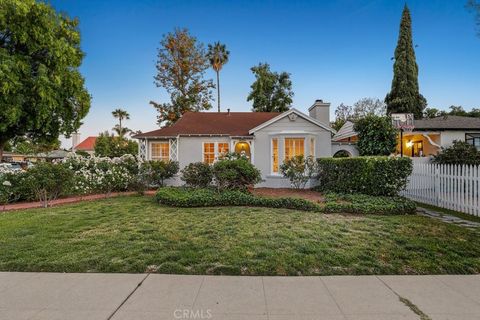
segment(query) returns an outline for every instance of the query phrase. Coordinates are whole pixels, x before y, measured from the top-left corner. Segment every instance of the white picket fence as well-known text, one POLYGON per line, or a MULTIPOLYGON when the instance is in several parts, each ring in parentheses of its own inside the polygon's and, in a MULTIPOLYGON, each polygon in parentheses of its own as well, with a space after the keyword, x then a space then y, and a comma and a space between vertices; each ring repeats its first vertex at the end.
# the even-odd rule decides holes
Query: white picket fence
POLYGON ((428 163, 422 163, 414 162, 412 175, 410 176, 408 184, 402 195, 416 201, 477 216, 480 216, 480 166, 458 165, 443 165, 428 163))

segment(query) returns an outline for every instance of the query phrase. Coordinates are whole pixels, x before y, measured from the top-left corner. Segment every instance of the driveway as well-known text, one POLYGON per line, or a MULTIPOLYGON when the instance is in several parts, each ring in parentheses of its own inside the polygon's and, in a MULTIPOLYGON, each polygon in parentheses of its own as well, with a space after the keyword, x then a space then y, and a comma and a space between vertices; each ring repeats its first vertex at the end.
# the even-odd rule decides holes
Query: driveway
POLYGON ((28 319, 60 320, 124 319, 140 320, 149 319, 237 319, 314 319, 405 320, 412 319, 453 320, 480 319, 480 275, 428 276, 342 276, 320 277, 241 277, 219 276, 188 276, 145 274, 97 274, 9 273, 0 273, 0 320, 28 319))

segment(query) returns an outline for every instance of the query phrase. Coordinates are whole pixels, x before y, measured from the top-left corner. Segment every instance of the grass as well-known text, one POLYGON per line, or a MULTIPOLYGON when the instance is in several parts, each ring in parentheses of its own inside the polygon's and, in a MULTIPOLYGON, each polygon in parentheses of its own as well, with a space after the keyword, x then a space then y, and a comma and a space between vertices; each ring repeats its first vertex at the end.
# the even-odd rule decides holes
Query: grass
POLYGON ((462 219, 471 221, 476 222, 480 222, 480 217, 476 216, 475 216, 461 212, 443 208, 431 205, 418 202, 416 202, 417 205, 426 209, 429 209, 443 214, 455 216, 462 219))
POLYGON ((174 208, 157 205, 151 197, 132 196, 106 199, 46 209, 36 209, 0 214, 0 271, 99 272, 143 272, 153 270, 163 273, 196 274, 293 275, 368 274, 423 274, 480 273, 480 238, 478 232, 421 216, 331 215, 283 209, 239 207, 205 208, 174 208))

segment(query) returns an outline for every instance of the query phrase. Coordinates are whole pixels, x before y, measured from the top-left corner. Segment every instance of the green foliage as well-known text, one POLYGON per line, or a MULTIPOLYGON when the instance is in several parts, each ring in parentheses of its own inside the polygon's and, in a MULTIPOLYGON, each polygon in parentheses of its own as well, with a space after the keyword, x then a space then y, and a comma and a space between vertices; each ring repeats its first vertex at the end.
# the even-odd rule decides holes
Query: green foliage
POLYGON ((211 166, 203 162, 194 162, 196 163, 191 163, 181 170, 182 175, 181 179, 185 182, 187 186, 194 187, 198 187, 202 188, 207 187, 211 184, 213 177, 213 172, 211 166))
POLYGON ((179 170, 179 166, 178 162, 174 161, 147 161, 142 163, 141 167, 144 175, 148 178, 148 183, 158 186, 163 186, 165 180, 171 178, 176 174, 177 174, 179 170))
POLYGON ((471 165, 480 165, 480 151, 474 146, 466 142, 460 141, 454 141, 452 146, 448 147, 442 147, 442 151, 438 155, 434 156, 433 162, 440 164, 448 164, 471 165))
POLYGON ((114 126, 113 130, 116 132, 119 137, 123 137, 129 132, 131 132, 131 130, 127 128, 122 126, 122 121, 125 120, 129 120, 130 116, 128 112, 120 108, 118 108, 111 112, 113 116, 116 120, 117 118, 119 122, 118 124, 114 126))
POLYGON ((402 16, 398 41, 394 57, 394 74, 390 93, 387 94, 385 99, 388 113, 413 113, 416 118, 422 118, 423 111, 427 104, 426 99, 419 93, 418 74, 418 69, 412 40, 411 19, 408 7, 405 5, 402 16))
POLYGON ((312 178, 315 173, 316 169, 316 164, 314 158, 311 156, 305 158, 303 155, 298 155, 284 161, 284 163, 280 166, 280 170, 284 177, 288 178, 295 189, 304 189, 308 181, 312 178))
POLYGON ((161 204, 177 207, 202 207, 225 206, 245 206, 279 208, 283 208, 324 213, 343 213, 366 214, 411 214, 415 212, 416 206, 414 202, 402 197, 374 197, 366 195, 353 195, 327 194, 325 197, 325 203, 315 203, 304 199, 296 198, 268 198, 255 196, 249 193, 236 190, 224 190, 218 191, 211 189, 165 187, 159 189, 156 194, 156 200, 161 204))
POLYGON ((303 199, 291 198, 266 198, 253 196, 252 194, 238 190, 223 190, 219 192, 214 189, 187 188, 165 187, 158 190, 156 194, 156 199, 159 203, 172 206, 187 207, 233 206, 251 206, 295 209, 309 211, 319 211, 321 207, 312 202, 303 199))
POLYGON ((80 47, 80 36, 77 19, 71 19, 64 13, 57 13, 52 6, 42 1, 28 0, 0 0, 0 156, 7 141, 17 137, 25 136, 36 143, 50 143, 58 139, 60 134, 68 135, 77 130, 90 109, 90 96, 84 86, 84 80, 79 71, 80 66, 84 55, 80 47))
POLYGON ((462 106, 455 106, 453 105, 449 107, 450 111, 446 112, 448 111, 439 110, 435 108, 426 108, 423 114, 424 118, 433 118, 443 116, 453 115, 454 116, 475 117, 480 117, 480 108, 473 108, 469 111, 465 110, 462 106))
POLYGON ((467 7, 469 10, 469 11, 473 12, 475 16, 475 20, 477 28, 477 34, 480 38, 480 1, 476 0, 468 0, 467 3, 467 7))
POLYGON ((285 72, 277 73, 270 70, 269 64, 260 64, 251 68, 256 80, 251 86, 252 90, 248 96, 247 101, 253 101, 252 110, 258 112, 283 112, 289 110, 291 105, 294 94, 292 90, 292 84, 289 73, 285 72))
POLYGON ((211 66, 216 73, 217 79, 217 102, 218 112, 220 112, 220 88, 219 73, 222 68, 228 61, 230 52, 227 50, 225 45, 219 42, 215 42, 213 45, 209 44, 208 47, 207 57, 211 66))
POLYGON ((28 175, 27 182, 29 187, 35 195, 37 199, 43 203, 44 207, 47 207, 51 200, 57 199, 60 196, 71 190, 73 181, 73 172, 63 165, 44 162, 36 164, 34 167, 28 170, 28 175))
POLYGON ((213 173, 217 187, 222 190, 229 189, 246 189, 248 186, 258 184, 261 180, 261 173, 256 167, 247 160, 243 158, 236 159, 224 159, 217 162, 213 165, 213 173))
POLYGON ((384 215, 399 214, 414 214, 416 211, 416 203, 403 197, 399 197, 371 196, 363 194, 345 194, 327 193, 325 196, 325 202, 324 213, 340 213, 344 212, 358 214, 380 214, 384 215))
POLYGON ((392 124, 390 117, 382 117, 374 115, 370 115, 358 120, 354 125, 354 129, 358 136, 357 147, 361 156, 376 156, 389 155, 395 151, 397 143, 397 131, 392 124))
POLYGON ((111 135, 107 132, 103 132, 97 137, 96 142, 94 147, 95 155, 102 157, 119 157, 127 154, 134 155, 138 155, 138 143, 134 141, 125 138, 121 136, 117 136, 111 135))
POLYGON ((384 102, 379 99, 375 98, 362 98, 356 102, 353 106, 346 105, 342 103, 336 108, 335 113, 335 120, 332 124, 332 128, 337 131, 348 121, 354 122, 369 115, 386 116, 386 106, 384 102))
POLYGON ((376 196, 395 196, 405 188, 413 168, 411 159, 406 157, 402 158, 386 157, 356 157, 352 158, 321 158, 317 159, 318 173, 318 185, 314 190, 343 193, 361 193, 376 196))
POLYGON ((211 104, 212 94, 211 90, 214 86, 212 80, 204 80, 204 75, 209 66, 209 64, 203 44, 199 42, 196 38, 190 35, 187 29, 175 29, 174 31, 163 36, 158 51, 157 62, 156 66, 157 74, 154 78, 157 86, 165 89, 170 96, 170 103, 157 103, 150 100, 150 104, 158 111, 157 122, 160 126, 161 124, 170 125, 178 120, 186 111, 196 111, 207 110, 211 108, 211 104))

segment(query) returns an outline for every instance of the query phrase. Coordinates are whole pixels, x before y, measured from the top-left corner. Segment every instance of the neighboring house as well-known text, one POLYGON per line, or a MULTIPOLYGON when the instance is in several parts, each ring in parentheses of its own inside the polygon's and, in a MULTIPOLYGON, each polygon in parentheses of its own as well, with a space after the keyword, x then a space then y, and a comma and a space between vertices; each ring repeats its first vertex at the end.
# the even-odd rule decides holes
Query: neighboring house
MULTIPOLYGON (((480 150, 480 118, 456 116, 452 116, 448 115, 429 119, 414 120, 414 128, 412 132, 403 132, 403 155, 413 157, 431 156, 437 154, 441 151, 441 147, 448 147, 452 145, 454 140, 465 141, 475 146, 480 150)), ((353 123, 347 122, 335 135, 332 140, 332 147, 334 155, 342 150, 348 152, 352 156, 358 155, 355 144, 357 139, 357 135, 353 128, 353 123)), ((400 142, 397 147, 397 154, 400 154, 400 142)))
POLYGON ((96 136, 92 136, 88 137, 80 143, 76 144, 76 140, 74 139, 78 139, 78 135, 74 137, 72 150, 73 152, 78 151, 82 151, 87 152, 90 156, 94 155, 94 149, 97 137, 96 136))
MULTIPOLYGON (((188 112, 172 126, 134 136, 139 142, 139 156, 147 160, 174 160, 179 162, 180 169, 193 162, 203 162, 211 164, 228 152, 236 152, 245 155, 261 171, 263 182, 258 185, 272 187, 290 187, 289 181, 282 177, 279 167, 285 159, 298 155, 321 157, 331 156, 331 135, 336 132, 329 127, 329 112, 330 104, 318 99, 309 110, 309 116, 295 109, 282 113, 250 112, 188 112)), ((178 185, 182 183, 178 176, 169 183, 178 185)))

